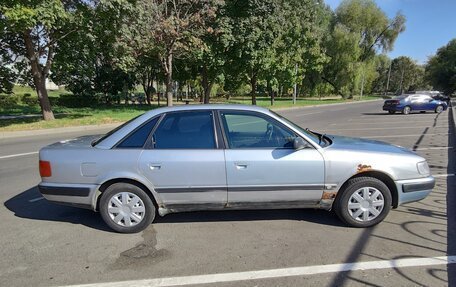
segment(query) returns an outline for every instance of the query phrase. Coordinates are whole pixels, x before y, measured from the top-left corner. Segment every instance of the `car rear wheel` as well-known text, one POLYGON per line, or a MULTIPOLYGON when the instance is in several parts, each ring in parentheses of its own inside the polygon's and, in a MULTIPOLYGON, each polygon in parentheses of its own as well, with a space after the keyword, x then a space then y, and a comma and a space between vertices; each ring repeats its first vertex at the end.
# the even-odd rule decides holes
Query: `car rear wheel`
POLYGON ((438 105, 435 110, 435 113, 439 113, 443 112, 444 109, 442 105, 438 105))
POLYGON ((412 109, 408 106, 405 106, 402 111, 403 114, 406 115, 410 114, 411 110, 412 109))
POLYGON ((344 190, 340 190, 341 194, 337 196, 334 206, 335 212, 342 221, 348 225, 354 227, 369 227, 377 224, 385 218, 391 209, 392 201, 391 193, 387 186, 381 181, 375 178, 369 177, 358 177, 349 180, 344 190))
POLYGON ((103 193, 100 200, 100 212, 103 219, 108 226, 114 230, 121 233, 134 233, 142 231, 151 224, 155 217, 156 209, 149 195, 142 189, 134 185, 126 183, 115 183, 108 187, 103 193))
POLYGON ((395 111, 389 110, 388 113, 391 114, 395 114, 395 111))

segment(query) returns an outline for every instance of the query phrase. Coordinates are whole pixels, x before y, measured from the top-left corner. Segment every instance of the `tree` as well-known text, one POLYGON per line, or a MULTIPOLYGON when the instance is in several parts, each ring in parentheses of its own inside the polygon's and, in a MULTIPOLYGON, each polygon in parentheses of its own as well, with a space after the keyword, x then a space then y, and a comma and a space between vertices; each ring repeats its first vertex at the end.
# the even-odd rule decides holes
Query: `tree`
POLYGON ((402 56, 394 59, 391 64, 390 89, 391 90, 398 94, 401 94, 408 91, 413 91, 424 87, 424 68, 416 63, 411 57, 402 56))
POLYGON ((79 28, 60 41, 56 49, 52 78, 54 82, 65 86, 77 96, 86 97, 93 97, 98 93, 103 94, 105 103, 111 103, 113 96, 119 102, 120 94, 132 89, 136 82, 136 74, 131 70, 123 68, 121 57, 125 54, 118 46, 117 38, 122 34, 121 28, 125 17, 134 11, 129 1, 105 0, 96 5, 87 7, 84 13, 84 17, 80 19, 79 28))
POLYGON ((436 89, 438 89, 449 95, 456 92, 456 39, 452 39, 447 45, 442 47, 438 50, 436 55, 430 58, 426 66, 426 77, 436 89))
POLYGON ((152 0, 151 7, 152 16, 155 21, 152 27, 151 32, 157 48, 157 52, 164 71, 166 88, 167 102, 167 106, 172 106, 173 99, 172 95, 173 83, 173 61, 175 57, 178 57, 187 52, 192 47, 199 47, 201 44, 201 35, 207 28, 206 23, 216 15, 216 12, 221 0, 152 0))
POLYGON ((1 26, 0 37, 2 40, 2 51, 7 50, 8 55, 16 58, 21 57, 27 60, 28 65, 33 83, 32 86, 36 89, 44 120, 53 120, 54 118, 45 84, 51 70, 58 43, 74 31, 74 23, 81 6, 87 5, 88 1, 84 2, 75 1, 43 0, 26 1, 26 0, 3 1, 0 7, 0 14, 1 26))
MULTIPOLYGON (((399 13, 393 18, 389 19, 383 11, 377 6, 373 0, 344 0, 335 11, 331 36, 326 42, 326 46, 330 60, 329 66, 324 74, 324 80, 331 84, 338 93, 345 97, 351 97, 355 89, 353 85, 358 83, 350 82, 350 78, 354 78, 360 72, 363 76, 363 71, 359 72, 360 67, 362 70, 366 61, 371 61, 377 53, 381 51, 386 52, 391 50, 395 41, 400 33, 405 30, 405 17, 399 13)), ((360 80, 365 80, 364 75, 360 80)))

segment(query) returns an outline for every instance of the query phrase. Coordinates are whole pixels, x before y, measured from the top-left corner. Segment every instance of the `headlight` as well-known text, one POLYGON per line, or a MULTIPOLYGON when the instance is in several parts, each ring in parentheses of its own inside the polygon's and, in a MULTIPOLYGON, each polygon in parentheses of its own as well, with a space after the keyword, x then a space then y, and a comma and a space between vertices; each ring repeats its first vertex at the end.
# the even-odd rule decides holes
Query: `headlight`
POLYGON ((428 175, 430 174, 430 170, 427 162, 425 161, 417 163, 417 168, 419 173, 423 175, 428 175))

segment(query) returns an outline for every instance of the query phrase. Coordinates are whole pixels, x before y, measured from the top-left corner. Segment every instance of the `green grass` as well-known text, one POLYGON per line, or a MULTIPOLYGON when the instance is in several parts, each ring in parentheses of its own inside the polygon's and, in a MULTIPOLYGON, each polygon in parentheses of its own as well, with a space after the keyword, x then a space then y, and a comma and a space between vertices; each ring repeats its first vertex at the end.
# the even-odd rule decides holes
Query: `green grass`
MULTIPOLYGON (((56 117, 55 121, 43 121, 40 117, 0 120, 0 132, 10 131, 29 130, 44 129, 74 126, 95 125, 124 122, 148 110, 154 109, 158 106, 156 102, 151 106, 143 105, 125 105, 103 106, 79 108, 53 107, 53 111, 56 117)), ((291 98, 276 98, 274 106, 271 107, 269 98, 265 97, 257 97, 257 105, 259 106, 276 109, 281 108, 297 107, 313 105, 349 102, 354 100, 344 100, 337 97, 319 99, 299 98, 296 105, 293 105, 291 98)), ((0 115, 16 115, 41 114, 41 109, 37 106, 16 105, 7 109, 0 107, 0 115)), ((212 103, 251 104, 251 98, 247 96, 245 97, 234 97, 229 100, 222 98, 211 99, 212 103)), ((25 87, 15 87, 17 93, 30 92, 25 87)), ((377 97, 367 96, 362 98, 365 100, 377 99, 377 97)), ((60 94, 67 91, 62 90, 57 93, 60 94)), ((175 104, 184 104, 181 102, 175 102, 175 104)), ((196 101, 190 104, 199 104, 196 101)))
MULTIPOLYGON (((13 93, 16 94, 23 94, 27 93, 31 94, 31 96, 36 98, 37 96, 36 91, 33 89, 27 86, 15 85, 13 89, 13 93)), ((61 94, 67 94, 72 93, 62 88, 61 88, 57 90, 48 90, 48 96, 51 97, 57 97, 61 94)))

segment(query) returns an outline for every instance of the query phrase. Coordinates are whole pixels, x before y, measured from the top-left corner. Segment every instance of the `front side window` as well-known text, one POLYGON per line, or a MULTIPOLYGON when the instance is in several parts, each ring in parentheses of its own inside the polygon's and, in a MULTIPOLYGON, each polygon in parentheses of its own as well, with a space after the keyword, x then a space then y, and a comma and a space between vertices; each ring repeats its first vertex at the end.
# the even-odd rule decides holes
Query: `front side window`
POLYGON ((153 147, 156 149, 212 149, 216 148, 216 143, 214 133, 213 115, 211 111, 194 111, 190 112, 177 112, 166 114, 154 133, 152 138, 153 142, 153 147))
POLYGON ((266 116, 262 116, 250 113, 234 112, 221 112, 222 120, 229 147, 234 149, 245 148, 292 148, 294 138, 296 137, 294 133, 283 126, 273 119, 266 116))

